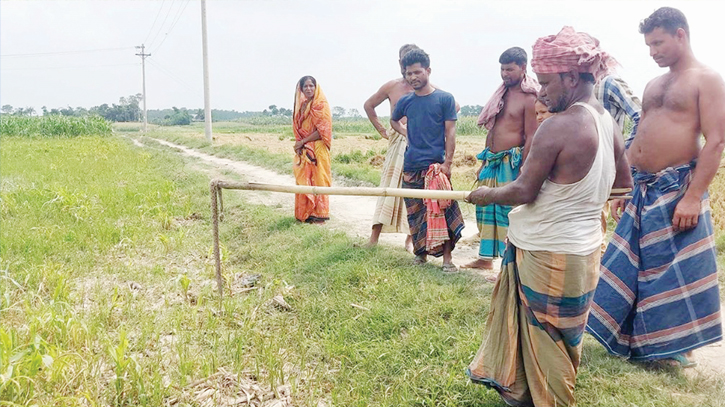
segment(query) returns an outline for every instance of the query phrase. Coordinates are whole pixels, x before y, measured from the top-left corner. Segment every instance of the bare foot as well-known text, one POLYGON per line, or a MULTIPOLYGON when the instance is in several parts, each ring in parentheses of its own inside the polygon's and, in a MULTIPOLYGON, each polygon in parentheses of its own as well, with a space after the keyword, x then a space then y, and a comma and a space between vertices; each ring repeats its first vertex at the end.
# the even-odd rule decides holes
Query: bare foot
POLYGON ((414 249, 411 235, 409 235, 406 237, 405 244, 405 248, 410 254, 414 253, 414 249))
POLYGON ((364 247, 366 248, 370 248, 375 246, 378 242, 382 229, 382 224, 376 224, 372 226, 372 230, 371 235, 369 241, 364 247))
POLYGON ((493 261, 491 260, 477 259, 477 260, 462 266, 461 267, 465 269, 483 269, 492 270, 493 268, 493 261))
POLYGON ((488 275, 483 278, 488 282, 493 283, 495 284, 498 279, 498 273, 497 273, 493 275, 488 275))

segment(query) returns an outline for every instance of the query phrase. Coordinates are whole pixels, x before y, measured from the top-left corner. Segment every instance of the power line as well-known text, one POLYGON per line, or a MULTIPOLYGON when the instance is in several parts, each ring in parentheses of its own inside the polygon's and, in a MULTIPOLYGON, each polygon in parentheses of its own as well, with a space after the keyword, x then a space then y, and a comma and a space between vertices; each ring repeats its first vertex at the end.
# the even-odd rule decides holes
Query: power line
POLYGON ((173 7, 174 0, 171 0, 171 2, 163 21, 159 27, 159 28, 153 38, 149 43, 149 48, 150 48, 152 44, 156 41, 156 39, 160 33, 163 29, 164 26, 173 7))
POLYGON ((200 95, 199 91, 194 89, 186 82, 180 79, 174 75, 171 71, 160 64, 152 58, 148 58, 148 62, 152 65, 162 73, 178 83, 188 90, 192 92, 197 95, 200 95))
POLYGON ((169 35, 173 29, 191 0, 187 0, 187 1, 184 5, 183 10, 180 5, 174 20, 168 31, 166 32, 164 37, 160 44, 154 49, 154 52, 157 52, 158 50, 168 37, 168 33, 169 35))
POLYGON ((150 29, 146 37, 143 42, 144 43, 146 43, 151 34, 152 31, 155 26, 159 16, 163 8, 163 6, 165 2, 165 0, 162 0, 161 5, 157 13, 150 29))
POLYGON ((126 63, 122 64, 116 64, 94 65, 71 66, 51 67, 42 67, 20 68, 16 68, 2 69, 2 72, 11 71, 20 71, 43 70, 50 70, 73 69, 98 68, 105 67, 131 66, 137 66, 139 63, 126 63))
POLYGON ((120 47, 116 48, 108 48, 98 49, 82 50, 66 51, 50 52, 32 53, 10 54, 4 54, 0 55, 0 57, 6 58, 11 57, 34 57, 38 56, 61 55, 71 54, 88 53, 101 52, 116 51, 132 49, 134 47, 120 47))

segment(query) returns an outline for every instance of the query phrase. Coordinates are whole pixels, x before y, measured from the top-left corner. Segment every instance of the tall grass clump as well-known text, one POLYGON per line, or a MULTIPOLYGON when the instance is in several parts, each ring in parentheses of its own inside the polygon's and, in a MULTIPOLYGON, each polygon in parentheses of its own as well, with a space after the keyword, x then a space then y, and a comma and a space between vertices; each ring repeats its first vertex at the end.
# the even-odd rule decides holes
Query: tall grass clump
POLYGON ((99 116, 76 117, 55 115, 34 117, 28 116, 14 116, 2 115, 0 118, 0 134, 4 136, 35 137, 72 137, 94 135, 110 135, 112 131, 111 123, 99 116))
POLYGON ((487 130, 482 127, 479 128, 477 124, 477 118, 470 116, 466 116, 462 117, 459 117, 456 124, 456 135, 474 135, 487 136, 487 130))
MULTIPOLYGON (((367 118, 356 117, 354 118, 343 118, 333 119, 332 123, 333 127, 333 134, 337 133, 360 134, 371 134, 375 137, 379 137, 378 133, 367 118)), ((389 119, 387 118, 381 118, 381 122, 388 127, 389 119)))

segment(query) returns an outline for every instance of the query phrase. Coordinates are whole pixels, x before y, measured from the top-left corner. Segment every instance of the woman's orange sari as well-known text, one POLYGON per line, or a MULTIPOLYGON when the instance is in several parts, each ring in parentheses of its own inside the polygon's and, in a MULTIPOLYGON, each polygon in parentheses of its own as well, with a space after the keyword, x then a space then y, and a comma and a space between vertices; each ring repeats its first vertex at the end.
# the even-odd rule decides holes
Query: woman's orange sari
MULTIPOLYGON (((296 90, 293 120, 293 132, 297 141, 304 139, 316 130, 322 139, 305 144, 300 154, 295 155, 293 167, 297 185, 320 186, 331 186, 331 172, 330 149, 332 134, 332 121, 330 107, 319 85, 316 85, 313 99, 308 102, 298 85, 296 90)), ((312 218, 319 220, 329 219, 329 199, 328 195, 295 194, 295 217, 302 222, 312 218)))

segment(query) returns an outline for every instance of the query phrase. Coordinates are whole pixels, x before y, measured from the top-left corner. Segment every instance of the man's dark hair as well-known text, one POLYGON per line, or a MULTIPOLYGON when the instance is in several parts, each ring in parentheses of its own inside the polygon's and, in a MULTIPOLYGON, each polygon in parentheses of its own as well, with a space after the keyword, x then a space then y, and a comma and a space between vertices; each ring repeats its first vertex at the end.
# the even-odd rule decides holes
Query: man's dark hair
POLYGON ((652 32, 655 28, 659 27, 671 35, 675 35, 678 29, 682 28, 689 38, 690 34, 689 27, 686 17, 680 10, 669 7, 661 7, 654 12, 647 18, 640 22, 639 29, 640 34, 647 34, 652 32))
POLYGON ((303 76, 299 81, 298 86, 300 91, 302 91, 305 83, 309 78, 315 86, 316 87, 317 86, 315 78, 311 76, 307 75, 305 76, 303 76))
MULTIPOLYGON (((596 80, 593 74, 591 73, 585 72, 581 72, 577 75, 579 75, 579 79, 584 82, 588 82, 592 84, 596 84, 596 80)), ((568 74, 566 73, 559 73, 559 75, 562 80, 564 79, 564 75, 568 74)))
POLYGON ((499 59, 499 64, 505 64, 514 63, 520 67, 523 67, 527 62, 527 54, 525 50, 519 47, 513 47, 508 49, 502 53, 499 59))
POLYGON ((421 67, 425 68, 429 68, 430 62, 429 55, 421 49, 413 49, 405 54, 402 59, 401 64, 403 68, 413 65, 420 62, 421 67))
POLYGON ((413 44, 406 44, 402 46, 401 46, 399 50, 399 58, 401 59, 410 51, 416 49, 420 49, 417 45, 413 44))

